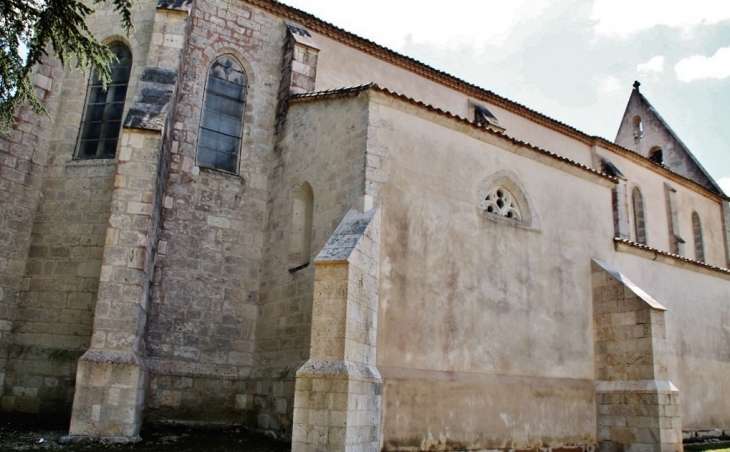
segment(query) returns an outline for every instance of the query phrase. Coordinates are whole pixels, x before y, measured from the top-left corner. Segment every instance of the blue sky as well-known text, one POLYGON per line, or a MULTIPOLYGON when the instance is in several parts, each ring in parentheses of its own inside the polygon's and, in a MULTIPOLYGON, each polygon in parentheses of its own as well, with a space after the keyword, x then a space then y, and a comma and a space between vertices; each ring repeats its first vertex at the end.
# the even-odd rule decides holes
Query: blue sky
POLYGON ((369 0, 365 2, 322 0, 282 0, 287 3, 347 30, 506 97, 591 134, 614 140, 634 79, 642 82, 642 92, 725 190, 730 194, 730 0, 500 0, 455 0, 437 3, 412 0, 369 0))

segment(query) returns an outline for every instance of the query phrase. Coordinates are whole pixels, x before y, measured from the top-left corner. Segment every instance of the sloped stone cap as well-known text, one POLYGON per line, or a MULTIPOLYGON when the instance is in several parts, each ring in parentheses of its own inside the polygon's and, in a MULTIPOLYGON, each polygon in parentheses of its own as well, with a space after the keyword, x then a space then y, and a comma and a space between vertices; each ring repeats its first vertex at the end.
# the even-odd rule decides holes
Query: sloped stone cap
POLYGON ((315 50, 319 50, 319 46, 315 43, 312 36, 310 32, 303 27, 298 25, 287 23, 286 25, 288 33, 293 39, 295 43, 299 44, 311 49, 315 50))
POLYGON ((135 97, 124 121, 124 127, 131 128, 161 131, 163 127, 172 102, 177 75, 176 70, 152 67, 144 69, 135 97))
POLYGON ((679 393, 678 389, 671 381, 665 380, 636 380, 630 381, 622 380, 618 381, 596 381, 596 393, 626 392, 632 392, 643 393, 647 392, 669 394, 679 393))
POLYGON ((336 262, 347 261, 355 248, 366 233, 368 228, 380 210, 376 207, 364 213, 351 209, 345 216, 333 234, 332 234, 323 248, 317 256, 314 262, 336 262))
POLYGON ((619 272, 603 261, 597 259, 593 259, 594 264, 597 265, 605 271, 615 279, 622 283, 626 287, 630 289, 636 296, 644 301, 653 309, 666 311, 667 309, 637 285, 631 281, 624 275, 619 272))
POLYGON ((112 364, 129 365, 134 365, 146 369, 145 361, 137 353, 129 351, 101 350, 88 350, 78 359, 81 361, 86 361, 91 362, 112 364))
POLYGON ((180 11, 189 12, 192 7, 192 0, 158 0, 157 7, 158 9, 162 9, 180 11))
POLYGON ((325 375, 329 378, 356 379, 371 381, 381 381, 381 376, 377 368, 373 366, 346 360, 332 360, 310 359, 296 372, 297 378, 302 377, 320 377, 325 375))

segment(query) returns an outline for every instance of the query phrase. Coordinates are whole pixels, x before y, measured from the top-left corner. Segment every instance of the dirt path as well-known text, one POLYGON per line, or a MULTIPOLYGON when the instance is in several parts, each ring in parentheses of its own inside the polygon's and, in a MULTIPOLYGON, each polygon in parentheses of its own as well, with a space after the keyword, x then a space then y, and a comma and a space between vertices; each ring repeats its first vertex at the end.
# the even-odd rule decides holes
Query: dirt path
POLYGON ((79 452, 101 451, 158 452, 234 452, 282 452, 291 450, 289 444, 275 441, 267 437, 253 433, 239 427, 198 428, 182 426, 157 426, 145 428, 141 434, 143 441, 135 444, 102 444, 98 443, 60 444, 58 441, 60 437, 67 434, 68 429, 67 424, 58 423, 40 422, 31 419, 2 417, 0 421, 0 452, 13 451, 39 450, 79 452))

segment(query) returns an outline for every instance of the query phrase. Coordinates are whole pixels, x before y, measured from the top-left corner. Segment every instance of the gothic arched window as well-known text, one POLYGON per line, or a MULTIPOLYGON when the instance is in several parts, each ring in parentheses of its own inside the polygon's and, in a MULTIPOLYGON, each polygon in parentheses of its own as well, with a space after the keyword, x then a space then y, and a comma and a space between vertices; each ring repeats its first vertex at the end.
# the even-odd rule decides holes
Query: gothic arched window
POLYGON ((218 58, 214 61, 208 73, 203 110, 198 141, 197 162, 199 166, 217 169, 232 173, 237 173, 240 144, 243 128, 243 119, 247 86, 247 78, 242 66, 232 55, 226 55, 218 58))
POLYGON ((638 142, 642 139, 643 139, 644 135, 643 123, 641 117, 637 115, 633 119, 633 130, 635 141, 638 142))
POLYGON ((650 149, 649 154, 649 158, 652 162, 664 165, 664 159, 663 152, 662 148, 658 146, 655 146, 650 149))
POLYGON ((501 170, 492 174, 483 180, 477 190, 477 208, 484 218, 495 221, 533 229, 540 229, 540 223, 537 213, 527 195, 525 188, 514 173, 508 170, 501 170))
POLYGON ((647 244, 646 229, 646 223, 643 197, 638 187, 634 187, 632 194, 632 199, 634 219, 634 230, 635 242, 646 245, 647 244))
POLYGON ((91 82, 88 89, 76 156, 77 159, 107 159, 114 158, 121 128, 124 106, 132 63, 132 53, 122 42, 114 42, 109 47, 111 51, 117 58, 116 62, 111 63, 111 81, 105 90, 97 72, 93 71, 91 82))
POLYGON ((702 262, 705 262, 705 257, 703 239, 702 228, 700 219, 697 213, 693 211, 692 218, 692 223, 694 240, 695 254, 695 260, 702 262))

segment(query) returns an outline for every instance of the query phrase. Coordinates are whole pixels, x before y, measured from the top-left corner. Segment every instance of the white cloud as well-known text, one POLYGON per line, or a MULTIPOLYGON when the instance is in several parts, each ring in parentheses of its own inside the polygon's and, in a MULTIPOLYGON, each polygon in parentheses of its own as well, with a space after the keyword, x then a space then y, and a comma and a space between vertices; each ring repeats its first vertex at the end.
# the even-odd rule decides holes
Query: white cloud
POLYGON ((715 24, 724 20, 730 19, 730 1, 724 0, 693 0, 691 4, 684 0, 595 0, 590 18, 596 21, 594 29, 597 34, 611 37, 626 38, 659 25, 682 29, 683 33, 689 33, 694 27, 704 24, 715 24))
POLYGON ((710 79, 722 79, 730 77, 730 47, 719 48, 713 56, 708 58, 701 55, 696 55, 680 60, 674 67, 678 80, 688 83, 695 80, 710 79))
POLYGON ((622 90, 623 87, 619 79, 613 76, 604 75, 593 78, 593 83, 596 87, 598 94, 601 95, 610 94, 622 90))
POLYGON ((727 194, 730 194, 730 177, 723 177, 718 180, 718 184, 719 184, 721 189, 727 194))
POLYGON ((655 56, 645 63, 639 64, 637 66, 637 71, 639 75, 643 77, 647 77, 663 73, 664 69, 664 62, 665 60, 663 56, 655 56))

